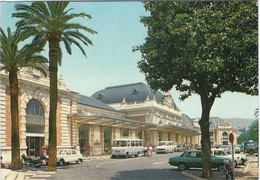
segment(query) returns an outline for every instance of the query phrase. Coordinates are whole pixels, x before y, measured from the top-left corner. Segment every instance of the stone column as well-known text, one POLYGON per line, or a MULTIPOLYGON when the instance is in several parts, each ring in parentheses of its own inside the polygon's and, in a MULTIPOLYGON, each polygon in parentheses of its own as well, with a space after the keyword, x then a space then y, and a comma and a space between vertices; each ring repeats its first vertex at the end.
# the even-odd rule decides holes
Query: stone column
POLYGON ((89 142, 88 145, 89 143, 89 147, 88 150, 89 148, 89 153, 90 155, 94 155, 94 131, 93 133, 94 130, 93 125, 90 124, 89 127, 89 140, 88 138, 89 142))
POLYGON ((145 145, 146 141, 145 134, 145 130, 142 130, 142 135, 143 145, 145 145))
POLYGON ((100 124, 100 143, 102 147, 101 146, 102 154, 104 154, 104 126, 101 126, 100 124))

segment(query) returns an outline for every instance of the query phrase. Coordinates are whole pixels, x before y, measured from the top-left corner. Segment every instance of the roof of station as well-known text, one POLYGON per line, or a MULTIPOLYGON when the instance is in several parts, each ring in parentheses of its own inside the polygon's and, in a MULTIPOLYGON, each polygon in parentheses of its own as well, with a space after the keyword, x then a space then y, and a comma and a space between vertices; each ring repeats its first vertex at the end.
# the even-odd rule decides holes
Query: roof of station
MULTIPOLYGON (((130 84, 115 86, 108 87, 93 94, 92 97, 101 101, 106 104, 119 103, 123 101, 124 98, 126 102, 143 101, 148 97, 149 99, 153 99, 155 97, 156 101, 163 102, 164 98, 164 94, 162 92, 158 91, 154 92, 149 86, 143 83, 133 83, 135 84, 130 84)), ((176 110, 177 109, 176 105, 173 100, 173 106, 176 110)))
POLYGON ((85 95, 80 95, 80 97, 81 98, 77 99, 77 103, 80 104, 89 106, 103 109, 111 111, 115 111, 120 112, 118 111, 117 110, 102 102, 92 97, 84 96, 85 95))

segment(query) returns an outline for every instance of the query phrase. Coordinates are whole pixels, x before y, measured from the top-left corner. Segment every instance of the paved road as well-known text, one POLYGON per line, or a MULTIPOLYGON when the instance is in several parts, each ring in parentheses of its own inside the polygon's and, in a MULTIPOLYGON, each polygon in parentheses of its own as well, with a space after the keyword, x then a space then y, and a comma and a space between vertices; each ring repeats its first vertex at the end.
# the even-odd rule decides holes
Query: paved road
POLYGON ((172 179, 183 180, 187 179, 178 171, 176 167, 173 167, 168 164, 169 157, 180 155, 180 153, 175 153, 171 154, 156 154, 152 157, 147 157, 129 158, 127 159, 121 158, 102 160, 98 160, 86 161, 79 165, 69 165, 62 167, 65 169, 61 169, 51 176, 51 179, 58 180, 73 180, 75 179, 80 180, 84 180, 88 179, 93 180, 140 180, 144 180, 148 179, 151 180, 172 179))

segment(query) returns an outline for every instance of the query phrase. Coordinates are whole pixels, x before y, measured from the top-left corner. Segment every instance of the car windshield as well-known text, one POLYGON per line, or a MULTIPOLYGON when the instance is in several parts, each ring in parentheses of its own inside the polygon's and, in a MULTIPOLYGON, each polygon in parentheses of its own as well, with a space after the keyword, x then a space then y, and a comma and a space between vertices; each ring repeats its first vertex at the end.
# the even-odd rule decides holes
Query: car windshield
POLYGON ((113 143, 113 147, 126 147, 126 141, 114 141, 113 143))
POLYGON ((230 150, 224 149, 225 154, 232 154, 230 150))
POLYGON ((187 153, 185 152, 181 154, 180 157, 182 157, 187 153))
POLYGON ((158 146, 163 146, 167 143, 163 142, 160 142, 159 141, 158 146))

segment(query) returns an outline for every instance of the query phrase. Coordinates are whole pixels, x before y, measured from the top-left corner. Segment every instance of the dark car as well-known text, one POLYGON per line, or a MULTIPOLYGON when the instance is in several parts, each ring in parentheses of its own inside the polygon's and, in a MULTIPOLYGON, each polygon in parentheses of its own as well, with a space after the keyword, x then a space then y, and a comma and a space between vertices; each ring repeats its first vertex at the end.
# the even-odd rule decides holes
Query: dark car
POLYGON ((244 152, 247 153, 251 153, 249 154, 256 153, 258 152, 258 144, 257 143, 252 141, 247 141, 249 142, 245 142, 244 145, 244 152))
MULTIPOLYGON (((169 162, 168 163, 173 166, 177 166, 179 170, 183 171, 183 170, 194 167, 199 168, 203 167, 202 166, 202 151, 200 150, 187 150, 189 151, 185 151, 184 153, 177 157, 173 157, 169 158, 169 162)), ((227 158, 211 156, 212 166, 212 168, 216 168, 220 171, 224 171, 224 161, 229 160, 227 161, 231 161, 231 159, 227 158)))

